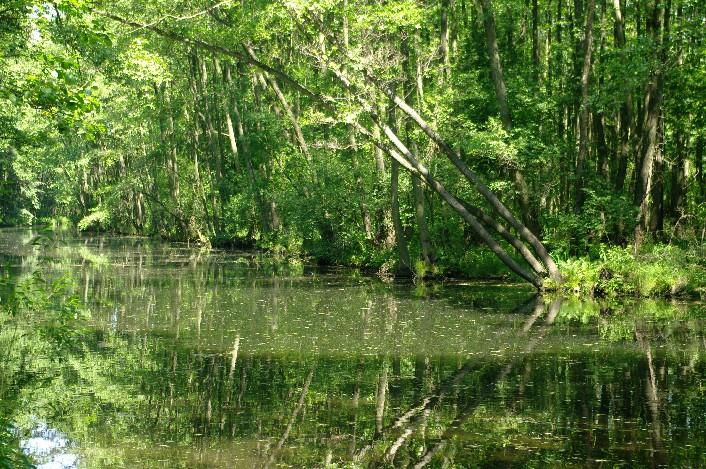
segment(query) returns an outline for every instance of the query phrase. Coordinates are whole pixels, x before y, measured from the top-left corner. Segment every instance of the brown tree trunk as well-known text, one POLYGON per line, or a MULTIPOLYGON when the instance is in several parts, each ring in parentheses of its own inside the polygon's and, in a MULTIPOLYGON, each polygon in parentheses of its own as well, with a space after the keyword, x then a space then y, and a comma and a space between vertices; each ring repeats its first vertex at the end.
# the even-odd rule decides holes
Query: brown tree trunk
POLYGON ((653 180, 655 159, 659 158, 659 131, 664 78, 663 74, 664 58, 664 36, 668 26, 668 12, 666 8, 661 7, 659 1, 654 1, 651 17, 648 21, 648 27, 654 42, 659 61, 648 85, 644 105, 644 119, 642 125, 638 150, 639 163, 637 169, 634 197, 634 204, 639 207, 635 231, 636 247, 642 237, 642 232, 648 228, 648 207, 650 190, 653 180))
MULTIPOLYGON (((623 103, 620 108, 618 121, 619 127, 619 147, 616 153, 617 161, 615 165, 616 171, 614 186, 619 193, 623 190, 627 173, 628 161, 630 148, 629 143, 632 118, 632 98, 630 92, 627 92, 623 103)), ((614 23, 614 37, 617 48, 624 49, 626 44, 624 29, 624 19, 621 7, 621 0, 613 0, 615 18, 614 23)))
POLYGON ((576 165, 576 189, 575 196, 576 210, 578 211, 582 209, 585 199, 585 184, 586 162, 588 156, 589 144, 589 120, 590 116, 589 95, 589 81, 592 62, 593 36, 593 22, 595 7, 595 0, 588 0, 588 9, 586 17, 584 45, 585 45, 584 56, 584 61, 581 76, 581 110, 579 116, 579 146, 576 165))

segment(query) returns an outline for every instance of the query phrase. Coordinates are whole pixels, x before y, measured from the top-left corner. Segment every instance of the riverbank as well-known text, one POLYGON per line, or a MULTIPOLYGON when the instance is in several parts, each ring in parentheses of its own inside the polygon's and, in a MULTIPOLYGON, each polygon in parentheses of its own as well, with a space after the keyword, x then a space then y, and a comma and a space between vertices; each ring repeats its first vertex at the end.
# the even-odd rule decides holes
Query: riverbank
MULTIPOLYGON (((554 254, 565 281, 561 285, 546 279, 543 289, 550 292, 585 297, 690 298, 706 298, 706 246, 691 244, 644 244, 638 252, 631 246, 602 245, 594 246, 589 253, 581 256, 562 256, 554 254)), ((290 263, 311 263, 320 266, 354 268, 367 275, 375 275, 387 278, 410 278, 416 281, 483 280, 518 281, 517 277, 487 248, 477 245, 467 246, 463 249, 438 247, 434 262, 431 266, 418 259, 405 269, 397 260, 397 254, 393 247, 380 245, 358 246, 358 250, 340 251, 332 250, 323 243, 288 242, 286 237, 267 239, 219 239, 207 242, 205 246, 226 251, 247 250, 257 253, 253 259, 259 263, 285 262, 290 263)), ((65 232, 75 230, 67 220, 50 222, 45 226, 52 232, 65 232)))

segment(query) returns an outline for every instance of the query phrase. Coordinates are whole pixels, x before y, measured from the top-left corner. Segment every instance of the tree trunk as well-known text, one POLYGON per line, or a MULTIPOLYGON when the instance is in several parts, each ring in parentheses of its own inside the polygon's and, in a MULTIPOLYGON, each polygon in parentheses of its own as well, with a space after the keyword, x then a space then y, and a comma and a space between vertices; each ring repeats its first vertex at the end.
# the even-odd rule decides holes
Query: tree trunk
POLYGON ((208 84, 208 71, 206 63, 200 56, 196 55, 194 60, 197 77, 196 83, 197 83, 200 98, 199 109, 197 109, 197 115, 200 119, 203 128, 203 132, 206 136, 208 150, 207 155, 209 156, 205 160, 206 168, 211 178, 212 183, 210 189, 212 225, 217 235, 221 233, 219 210, 220 206, 218 200, 219 189, 221 181, 218 175, 218 165, 219 153, 216 130, 213 124, 211 108, 213 107, 209 101, 208 84))
POLYGON ((539 38, 539 13, 538 0, 532 0, 532 55, 533 71, 535 80, 539 85, 540 75, 540 61, 539 38))
MULTIPOLYGON (((625 99, 620 109, 618 122, 619 126, 619 148, 617 152, 616 172, 614 184, 616 191, 620 192, 623 190, 627 173, 628 159, 630 149, 629 145, 631 124, 632 120, 632 97, 629 91, 626 94, 625 99)), ((614 37, 617 48, 624 49, 626 43, 624 29, 624 21, 620 0, 613 0, 615 18, 614 23, 614 37)))
MULTIPOLYGON (((234 165, 237 171, 240 172, 240 156, 231 114, 231 110, 236 106, 235 99, 231 98, 229 101, 228 106, 225 110, 226 125, 230 146, 234 161, 234 165)), ((229 90, 229 96, 233 96, 233 84, 230 64, 225 64, 224 71, 226 84, 229 90)))
MULTIPOLYGON (((398 266, 398 274, 403 275, 409 275, 412 270, 411 260, 407 246, 407 242, 400 216, 399 193, 399 162, 393 159, 391 167, 390 196, 392 217, 396 243, 400 263, 398 266)), ((389 126, 394 128, 396 123, 395 108, 391 105, 388 110, 388 116, 389 126)))
MULTIPOLYGON (((424 192, 419 179, 417 175, 412 175, 412 181, 415 210, 415 218, 417 223, 418 233, 422 256, 427 271, 431 271, 435 260, 427 224, 425 212, 425 201, 424 192)), ((415 68, 412 62, 412 56, 410 49, 410 36, 404 35, 401 42, 402 66, 405 75, 404 92, 408 105, 413 106, 414 104, 416 79, 415 68)), ((407 144, 415 158, 418 159, 417 146, 413 139, 412 133, 413 125, 409 119, 405 119, 405 128, 407 136, 407 144)), ((415 54, 415 62, 419 61, 417 55, 415 54)))
POLYGON ((581 211, 585 198, 585 181, 586 163, 589 147, 589 119, 590 115, 589 96, 589 81, 592 62, 593 36, 593 22, 595 7, 595 0, 588 0, 588 9, 586 17, 584 42, 585 46, 584 57, 584 61, 581 76, 581 109, 579 117, 579 146, 576 165, 576 191, 575 196, 576 210, 581 211))
POLYGON ((400 216, 400 209, 398 197, 399 175, 399 163, 393 159, 391 167, 391 181, 390 185, 391 209, 396 243, 400 264, 398 267, 398 274, 403 275, 409 275, 411 272, 411 262, 403 227, 400 216))
MULTIPOLYGON (((415 215, 419 234, 419 238, 422 254, 427 272, 432 270, 435 262, 435 257, 432 246, 431 239, 429 235, 425 212, 425 201, 424 192, 419 177, 413 174, 412 180, 415 204, 415 215)), ((416 144, 412 141, 411 148, 412 153, 416 156, 416 144)))
POLYGON ((651 193, 650 195, 651 201, 649 225, 650 225, 650 232, 658 236, 663 231, 664 225, 664 156, 663 152, 664 134, 664 125, 663 118, 660 116, 659 131, 659 142, 655 154, 653 166, 653 181, 650 189, 651 193))
POLYGON ((698 185, 698 191, 702 198, 706 197, 706 178, 704 174, 704 152, 705 140, 703 135, 701 135, 696 138, 695 149, 695 169, 698 185))
POLYGON ((673 219, 679 219, 684 212, 686 201, 688 173, 688 169, 686 155, 686 143, 684 133, 680 128, 674 131, 675 149, 675 154, 672 162, 670 186, 670 214, 673 219))
POLYGON ((173 113, 171 106, 168 107, 167 126, 170 147, 169 158, 169 171, 172 190, 172 197, 177 205, 177 209, 180 210, 180 184, 179 169, 177 155, 176 137, 173 113))
POLYGON ((648 23, 648 28, 654 41, 657 56, 659 61, 648 85, 644 105, 644 118, 641 130, 638 156, 639 158, 634 195, 634 204, 639 207, 637 222, 635 230, 636 248, 642 237, 642 232, 648 228, 648 206, 651 184, 653 180, 655 159, 660 159, 659 150, 659 131, 664 78, 663 73, 664 59, 665 33, 668 27, 668 9, 660 7, 659 0, 655 0, 651 17, 648 23))
POLYGON ((358 161, 358 154, 357 156, 358 147, 354 127, 350 126, 348 134, 349 138, 349 144, 351 151, 351 157, 357 189, 359 190, 358 195, 360 199, 360 207, 366 239, 370 240, 373 239, 373 233, 371 217, 366 201, 365 195, 364 184, 358 161))
POLYGON ((507 91, 504 79, 496 33, 494 14, 492 8, 491 0, 480 0, 481 9, 486 33, 486 45, 491 67, 491 72, 496 93, 496 97, 500 112, 501 121, 504 128, 509 132, 512 128, 512 120, 508 102, 507 91))
POLYGON ((440 37, 439 50, 441 61, 441 79, 442 83, 446 81, 450 78, 449 38, 449 22, 448 18, 449 14, 449 0, 441 0, 440 7, 440 37))
POLYGON ((528 272, 509 256, 505 251, 474 216, 431 175, 426 167, 416 160, 411 153, 389 127, 383 124, 374 113, 371 117, 381 128, 400 153, 378 140, 374 140, 374 143, 386 151, 393 159, 412 173, 420 175, 432 189, 433 189, 468 223, 484 242, 510 270, 539 289, 543 288, 541 278, 528 272))
MULTIPOLYGON (((496 98, 500 112, 501 121, 506 132, 511 133, 513 126, 512 119, 508 102, 507 92, 499 51, 496 32, 494 14, 492 8, 491 0, 480 0, 486 34, 486 44, 491 66, 491 72, 496 93, 496 98)), ((535 211, 532 207, 528 183, 518 166, 514 166, 510 169, 517 194, 516 199, 524 225, 536 235, 540 230, 535 211)))
POLYGON ((593 133, 596 144, 595 150, 597 154, 597 161, 596 172, 604 182, 609 182, 610 172, 609 163, 611 159, 609 153, 609 149, 605 132, 604 117, 602 112, 594 112, 592 116, 593 118, 593 133))

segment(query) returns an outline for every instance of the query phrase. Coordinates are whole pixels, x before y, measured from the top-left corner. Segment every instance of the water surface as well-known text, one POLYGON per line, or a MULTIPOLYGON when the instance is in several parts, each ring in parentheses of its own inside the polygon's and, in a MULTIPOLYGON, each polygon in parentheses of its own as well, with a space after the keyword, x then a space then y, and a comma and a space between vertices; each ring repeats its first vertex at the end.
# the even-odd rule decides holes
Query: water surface
POLYGON ((480 282, 439 285, 388 283, 347 270, 324 270, 246 253, 209 252, 185 245, 160 244, 136 238, 90 237, 37 240, 28 231, 0 230, 3 288, 36 288, 44 281, 57 291, 33 305, 36 312, 0 323, 0 421, 6 431, 0 448, 14 445, 46 468, 380 467, 525 467, 706 466, 705 306, 697 303, 653 302, 600 303, 536 297, 524 286, 480 282))

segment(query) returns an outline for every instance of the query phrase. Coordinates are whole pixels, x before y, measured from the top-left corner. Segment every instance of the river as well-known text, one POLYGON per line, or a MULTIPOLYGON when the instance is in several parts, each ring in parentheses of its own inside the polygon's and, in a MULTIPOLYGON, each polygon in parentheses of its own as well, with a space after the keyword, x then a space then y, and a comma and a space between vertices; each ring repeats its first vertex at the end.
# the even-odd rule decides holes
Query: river
POLYGON ((388 282, 347 269, 324 269, 256 254, 208 250, 129 237, 87 237, 35 238, 36 232, 0 229, 0 259, 5 297, 11 287, 35 301, 25 313, 0 321, 0 421, 6 436, 0 439, 0 459, 15 446, 44 468, 413 467, 523 467, 706 466, 706 306, 701 303, 632 300, 605 302, 536 297, 526 286, 480 282, 449 282, 443 285, 388 282))

